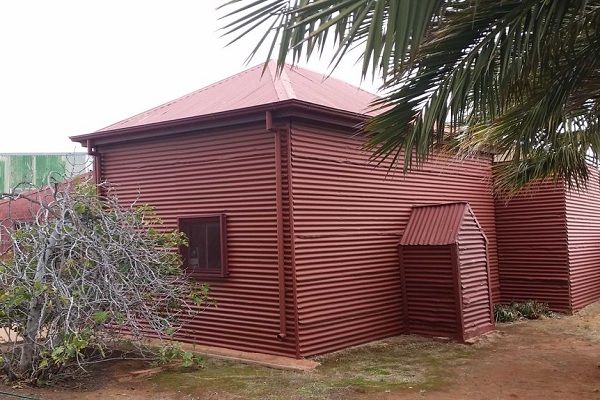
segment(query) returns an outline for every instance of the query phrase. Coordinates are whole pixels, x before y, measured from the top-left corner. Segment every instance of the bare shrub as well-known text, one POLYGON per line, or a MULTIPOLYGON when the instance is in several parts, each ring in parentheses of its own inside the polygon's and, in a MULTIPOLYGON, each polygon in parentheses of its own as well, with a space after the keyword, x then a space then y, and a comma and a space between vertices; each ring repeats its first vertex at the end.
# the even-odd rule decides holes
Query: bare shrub
POLYGON ((145 350, 143 338, 148 335, 161 339, 169 338, 178 328, 181 316, 190 319, 210 303, 207 287, 186 278, 182 273, 180 256, 173 249, 185 243, 186 237, 178 231, 166 232, 161 226, 161 222, 147 205, 122 207, 106 185, 99 194, 96 186, 85 183, 54 184, 51 189, 43 189, 44 196, 15 195, 11 201, 28 201, 36 207, 29 221, 2 225, 10 227, 10 248, 0 260, 0 324, 4 337, 0 343, 1 366, 10 379, 47 380, 84 369, 87 363, 106 358, 116 343, 125 339, 139 351, 145 350))

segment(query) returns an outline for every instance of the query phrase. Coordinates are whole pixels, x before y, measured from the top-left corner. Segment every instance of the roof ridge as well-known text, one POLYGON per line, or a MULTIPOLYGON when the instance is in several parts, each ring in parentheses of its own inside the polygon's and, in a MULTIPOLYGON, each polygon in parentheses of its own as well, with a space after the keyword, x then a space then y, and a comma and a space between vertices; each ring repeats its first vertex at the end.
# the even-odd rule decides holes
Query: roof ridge
POLYGON ((289 77, 286 71, 286 67, 292 68, 287 64, 284 65, 279 76, 277 76, 277 66, 274 60, 269 60, 268 67, 273 84, 279 100, 281 101, 293 99, 297 99, 297 96, 294 90, 289 77))

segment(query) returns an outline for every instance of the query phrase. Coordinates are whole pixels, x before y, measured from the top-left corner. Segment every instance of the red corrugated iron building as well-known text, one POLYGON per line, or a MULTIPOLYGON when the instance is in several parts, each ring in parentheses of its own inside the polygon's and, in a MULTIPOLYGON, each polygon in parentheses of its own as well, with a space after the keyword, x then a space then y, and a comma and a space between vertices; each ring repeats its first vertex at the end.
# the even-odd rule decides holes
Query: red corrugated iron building
POLYGON ((499 196, 496 200, 496 226, 500 271, 501 300, 505 303, 530 299, 547 302, 554 311, 573 312, 600 298, 600 178, 597 170, 590 167, 590 177, 587 187, 569 191, 563 182, 548 181, 530 185, 514 196, 499 196))
MULTIPOLYGON (((527 292, 527 285, 513 279, 527 274, 520 266, 507 263, 507 271, 499 273, 496 221, 505 217, 496 215, 491 176, 492 158, 485 155, 462 161, 440 155, 433 156, 419 171, 391 173, 385 165, 378 167, 369 162, 369 155, 360 150, 362 141, 355 127, 371 115, 368 108, 375 96, 345 83, 299 68, 286 67, 278 78, 271 62, 264 71, 261 65, 193 93, 93 133, 73 137, 94 155, 96 179, 114 184, 121 201, 153 204, 168 229, 180 227, 191 238, 189 247, 181 249, 186 269, 196 278, 208 282, 219 305, 186 322, 177 339, 188 342, 298 357, 323 353, 405 332, 398 247, 414 206, 433 205, 455 202, 468 203, 487 240, 487 265, 493 302, 527 292)), ((578 305, 597 295, 587 284, 595 255, 585 251, 573 253, 572 261, 582 264, 581 273, 571 274, 571 287, 579 287, 578 305)), ((582 236, 591 227, 572 217, 570 230, 582 236)), ((507 238, 506 254, 511 253, 511 234, 504 227, 497 232, 507 238)), ((570 304, 570 293, 566 291, 555 305, 570 304)), ((543 277, 547 272, 542 266, 534 272, 543 277)), ((540 293, 534 284, 531 295, 540 293)))
POLYGON ((368 107, 375 96, 345 83, 301 68, 286 67, 278 79, 272 62, 261 78, 262 65, 99 131, 73 138, 95 155, 97 179, 113 183, 122 202, 151 203, 168 229, 180 227, 191 237, 189 249, 182 249, 186 268, 199 279, 208 282, 218 305, 186 323, 178 338, 182 341, 297 357, 309 356, 403 333, 402 298, 397 247, 414 206, 460 201, 469 203, 489 241, 488 249, 492 293, 499 300, 494 204, 491 181, 491 158, 486 156, 460 161, 437 155, 418 172, 390 174, 386 165, 377 168, 360 148, 362 139, 356 135, 356 125, 369 116, 368 107))

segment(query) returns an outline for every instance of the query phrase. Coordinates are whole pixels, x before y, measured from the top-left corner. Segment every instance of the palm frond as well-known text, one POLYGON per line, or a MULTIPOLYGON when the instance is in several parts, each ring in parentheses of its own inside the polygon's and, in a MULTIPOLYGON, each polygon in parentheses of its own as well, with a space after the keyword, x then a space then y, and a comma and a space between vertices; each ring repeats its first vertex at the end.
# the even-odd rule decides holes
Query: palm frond
MULTIPOLYGON (((429 33, 411 65, 395 81, 388 84, 389 93, 379 104, 393 106, 366 125, 370 136, 368 147, 379 162, 386 159, 399 160, 403 158, 405 171, 425 161, 437 145, 447 144, 449 137, 454 139, 454 145, 466 155, 483 148, 511 154, 515 158, 513 167, 531 161, 539 176, 546 165, 548 174, 559 173, 577 183, 579 177, 586 176, 579 161, 586 153, 599 148, 591 141, 598 132, 598 78, 600 70, 600 39, 597 34, 599 7, 584 1, 507 1, 480 0, 475 8, 463 2, 445 14, 440 26, 429 33), (579 158, 566 157, 573 149, 558 149, 558 144, 567 146, 571 138, 586 139, 578 144, 579 158), (539 162, 551 142, 554 152, 546 155, 551 162, 539 162), (560 170, 556 165, 556 160, 566 163, 560 170), (591 134, 576 135, 584 131, 591 134)), ((527 180, 521 179, 512 183, 525 184, 527 180)))
MULTIPOLYGON (((363 78, 370 72, 384 78, 393 77, 397 71, 405 66, 416 53, 422 40, 433 22, 437 19, 445 0, 254 0, 234 0, 226 3, 219 8, 229 11, 221 18, 229 22, 223 27, 225 36, 234 36, 233 43, 243 37, 242 30, 260 20, 266 28, 263 37, 272 37, 271 47, 279 47, 277 61, 280 68, 285 62, 288 51, 292 52, 292 62, 297 62, 304 56, 310 57, 316 48, 321 50, 331 43, 337 50, 330 61, 334 67, 353 46, 360 43, 363 51, 362 72, 363 78)), ((259 49, 255 48, 251 53, 250 58, 254 56, 259 49)))
POLYGON ((466 155, 481 149, 491 149, 510 158, 497 181, 519 185, 543 175, 556 176, 578 183, 588 175, 584 167, 586 156, 598 157, 600 153, 598 142, 600 106, 600 1, 595 0, 292 0, 231 0, 222 7, 226 9, 224 34, 234 36, 234 42, 249 29, 265 29, 260 44, 250 53, 254 56, 262 45, 270 42, 269 59, 275 51, 280 69, 291 51, 293 62, 322 52, 326 46, 333 44, 337 50, 330 61, 334 67, 356 45, 362 50, 362 78, 370 72, 383 77, 385 96, 373 106, 385 110, 366 124, 365 129, 369 139, 367 146, 376 162, 401 163, 405 171, 423 164, 437 147, 447 146, 466 155))

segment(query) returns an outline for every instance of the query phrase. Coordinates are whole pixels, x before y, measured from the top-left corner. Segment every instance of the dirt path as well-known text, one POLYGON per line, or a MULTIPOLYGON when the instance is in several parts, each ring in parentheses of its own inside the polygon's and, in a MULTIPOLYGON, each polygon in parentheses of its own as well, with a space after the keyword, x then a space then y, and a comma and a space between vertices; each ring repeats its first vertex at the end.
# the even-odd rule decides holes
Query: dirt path
MULTIPOLYGON (((576 315, 538 321, 532 321, 500 326, 498 332, 469 347, 414 337, 400 337, 321 358, 324 365, 312 373, 294 373, 207 359, 207 367, 199 371, 185 372, 176 371, 151 377, 130 374, 148 367, 140 363, 124 362, 100 370, 81 383, 78 389, 59 389, 13 388, 0 385, 0 390, 48 400, 70 399, 87 400, 120 399, 143 400, 220 399, 342 399, 369 400, 424 399, 456 400, 461 399, 600 399, 600 303, 595 303, 576 315)), ((15 399, 1 394, 0 399, 15 399)))
POLYGON ((360 399, 432 399, 447 400, 470 399, 566 399, 600 399, 600 304, 596 303, 574 316, 564 316, 560 318, 537 321, 529 321, 499 326, 497 333, 475 345, 477 351, 474 357, 449 368, 446 382, 434 391, 412 390, 408 389, 393 393, 374 394, 355 396, 360 399))

